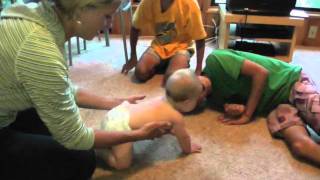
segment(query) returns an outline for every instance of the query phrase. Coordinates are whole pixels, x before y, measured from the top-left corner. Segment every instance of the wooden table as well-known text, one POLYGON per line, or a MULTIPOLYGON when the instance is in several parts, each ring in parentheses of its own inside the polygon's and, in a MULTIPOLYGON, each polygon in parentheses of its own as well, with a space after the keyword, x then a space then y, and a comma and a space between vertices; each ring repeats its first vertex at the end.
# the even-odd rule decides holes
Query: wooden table
MULTIPOLYGON (((289 45, 288 54, 285 56, 276 56, 276 58, 289 62, 292 60, 293 52, 295 48, 296 42, 297 33, 296 28, 304 25, 304 18, 288 16, 264 16, 254 15, 234 14, 227 11, 224 6, 220 6, 220 15, 219 38, 219 48, 221 49, 228 48, 229 39, 231 35, 230 34, 230 24, 238 24, 242 23, 251 24, 276 25, 285 26, 293 26, 293 32, 292 37, 288 39, 270 38, 244 38, 249 39, 258 42, 267 42, 284 43, 289 45)), ((232 37, 236 39, 241 37, 232 37)))

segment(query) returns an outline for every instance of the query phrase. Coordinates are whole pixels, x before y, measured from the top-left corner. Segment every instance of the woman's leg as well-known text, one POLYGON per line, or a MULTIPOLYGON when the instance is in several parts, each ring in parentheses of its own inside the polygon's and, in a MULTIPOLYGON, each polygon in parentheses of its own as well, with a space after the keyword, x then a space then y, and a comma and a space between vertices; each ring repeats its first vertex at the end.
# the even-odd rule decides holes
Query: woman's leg
POLYGON ((67 149, 54 140, 51 136, 47 135, 46 128, 41 126, 41 122, 34 110, 29 110, 21 114, 17 118, 17 122, 14 123, 9 127, 0 130, 0 179, 6 180, 25 179, 30 179, 35 180, 39 179, 54 180, 75 179, 84 180, 90 178, 95 168, 96 164, 95 154, 93 150, 85 150, 81 151, 77 150, 71 150, 67 149))
POLYGON ((40 118, 38 114, 34 108, 32 108, 22 111, 20 111, 17 115, 15 122, 10 125, 9 128, 21 132, 34 134, 38 134, 51 136, 51 134, 48 129, 40 118))

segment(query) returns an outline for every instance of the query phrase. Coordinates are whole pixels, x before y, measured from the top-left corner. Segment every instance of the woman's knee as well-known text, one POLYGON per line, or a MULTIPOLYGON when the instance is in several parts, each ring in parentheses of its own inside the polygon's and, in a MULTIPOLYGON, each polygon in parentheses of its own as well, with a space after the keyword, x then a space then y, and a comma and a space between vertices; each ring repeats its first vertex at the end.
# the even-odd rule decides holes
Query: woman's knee
POLYGON ((79 172, 77 172, 78 175, 77 179, 90 179, 90 178, 93 174, 96 168, 96 157, 95 152, 92 148, 92 150, 84 151, 79 153, 76 161, 75 164, 77 164, 79 172))

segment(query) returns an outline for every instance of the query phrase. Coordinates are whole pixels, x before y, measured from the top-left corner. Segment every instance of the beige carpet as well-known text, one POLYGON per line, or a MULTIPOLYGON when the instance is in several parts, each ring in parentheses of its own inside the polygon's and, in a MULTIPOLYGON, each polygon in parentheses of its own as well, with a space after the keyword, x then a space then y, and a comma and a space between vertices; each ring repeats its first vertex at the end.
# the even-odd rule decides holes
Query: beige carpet
MULTIPOLYGON (((205 109, 197 114, 185 116, 185 119, 187 128, 194 141, 202 145, 203 149, 202 153, 189 155, 184 157, 180 155, 180 149, 175 138, 168 135, 153 141, 143 141, 135 143, 134 164, 130 169, 122 171, 117 171, 108 169, 98 168, 94 174, 93 180, 117 179, 144 180, 223 180, 272 179, 287 180, 285 179, 304 180, 316 180, 320 179, 320 169, 307 163, 293 158, 284 141, 272 139, 266 127, 265 119, 261 118, 247 125, 239 126, 227 126, 220 123, 217 120, 218 113, 209 109, 205 109)), ((82 61, 75 64, 71 69, 71 77, 76 84, 93 90, 99 94, 119 97, 137 94, 143 94, 148 95, 146 99, 162 94, 163 90, 160 86, 161 76, 156 76, 145 84, 140 84, 132 83, 131 74, 127 76, 121 75, 118 68, 114 69, 112 66, 100 61, 91 61, 90 63, 82 61)), ((107 111, 86 110, 82 108, 81 113, 88 126, 96 128, 99 126, 99 120, 104 117, 107 111)))

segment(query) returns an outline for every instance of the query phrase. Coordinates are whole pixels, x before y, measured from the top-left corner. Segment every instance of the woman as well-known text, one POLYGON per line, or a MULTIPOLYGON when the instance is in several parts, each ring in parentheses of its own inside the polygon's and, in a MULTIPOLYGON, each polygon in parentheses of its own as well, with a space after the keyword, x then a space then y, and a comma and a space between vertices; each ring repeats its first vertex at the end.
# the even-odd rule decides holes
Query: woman
POLYGON ((125 100, 134 103, 144 97, 136 96, 125 99, 115 99, 100 97, 80 88, 76 88, 71 82, 68 75, 68 68, 65 57, 64 42, 74 36, 78 36, 90 41, 104 25, 104 17, 113 14, 120 4, 121 0, 55 0, 51 2, 44 0, 36 6, 16 5, 4 10, 1 15, 0 30, 0 70, 1 74, 0 79, 0 179, 53 179, 57 180, 68 179, 89 179, 95 168, 95 156, 93 148, 102 148, 121 143, 143 139, 157 137, 166 132, 170 125, 166 123, 148 124, 140 129, 129 132, 110 132, 94 130, 85 126, 80 116, 78 106, 100 109, 110 109, 125 100))

